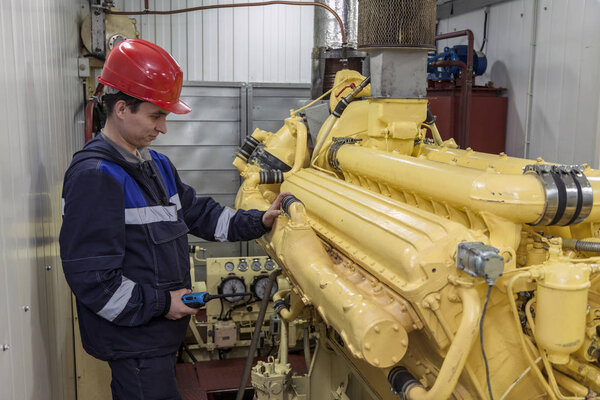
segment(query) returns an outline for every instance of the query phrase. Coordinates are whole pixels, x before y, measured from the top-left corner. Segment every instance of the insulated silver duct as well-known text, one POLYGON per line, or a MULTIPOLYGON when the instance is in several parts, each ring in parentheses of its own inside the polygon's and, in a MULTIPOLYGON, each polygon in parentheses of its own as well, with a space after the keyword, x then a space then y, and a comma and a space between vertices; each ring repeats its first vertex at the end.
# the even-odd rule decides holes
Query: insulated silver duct
POLYGON ((347 47, 343 49, 341 33, 337 21, 332 14, 319 7, 315 8, 314 19, 314 44, 312 56, 312 80, 311 94, 314 99, 330 89, 333 85, 336 72, 343 68, 353 69, 363 73, 363 63, 366 53, 357 51, 358 35, 357 31, 358 17, 358 0, 317 0, 321 3, 330 7, 338 13, 344 23, 347 39, 347 47))
MULTIPOLYGON (((316 7, 314 15, 314 48, 321 48, 342 49, 342 39, 340 30, 336 19, 330 12, 320 7, 316 7)), ((358 42, 357 34, 358 14, 358 0, 320 0, 318 2, 328 6, 337 12, 344 24, 346 32, 348 47, 356 49, 358 42)))

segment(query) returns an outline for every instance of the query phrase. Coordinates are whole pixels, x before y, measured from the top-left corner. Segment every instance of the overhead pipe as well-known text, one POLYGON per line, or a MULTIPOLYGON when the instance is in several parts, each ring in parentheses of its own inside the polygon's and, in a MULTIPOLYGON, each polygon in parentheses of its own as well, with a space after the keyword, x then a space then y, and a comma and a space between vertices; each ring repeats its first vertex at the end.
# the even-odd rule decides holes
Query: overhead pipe
POLYGON ((537 40, 538 8, 539 0, 533 0, 532 9, 531 38, 530 43, 528 77, 527 98, 525 124, 524 146, 523 157, 525 158, 529 158, 531 134, 532 120, 531 116, 533 107, 533 90, 535 66, 536 50, 537 40))
POLYGON ((469 139, 471 104, 473 80, 473 62, 474 40, 474 36, 471 30, 467 29, 459 31, 438 35, 435 38, 436 41, 452 38, 467 36, 468 38, 468 44, 466 70, 461 72, 463 85, 461 87, 460 102, 461 116, 460 123, 459 138, 460 144, 466 147, 469 139))
POLYGON ((105 9, 105 14, 122 15, 169 15, 203 10, 225 8, 252 7, 256 6, 279 5, 315 6, 316 7, 320 7, 325 9, 334 15, 340 27, 342 39, 342 44, 345 48, 347 41, 346 33, 343 22, 337 12, 327 5, 316 2, 286 1, 271 1, 248 3, 224 4, 219 4, 164 11, 153 11, 149 10, 148 1, 146 0, 145 5, 145 9, 141 11, 114 11, 110 9, 105 9))

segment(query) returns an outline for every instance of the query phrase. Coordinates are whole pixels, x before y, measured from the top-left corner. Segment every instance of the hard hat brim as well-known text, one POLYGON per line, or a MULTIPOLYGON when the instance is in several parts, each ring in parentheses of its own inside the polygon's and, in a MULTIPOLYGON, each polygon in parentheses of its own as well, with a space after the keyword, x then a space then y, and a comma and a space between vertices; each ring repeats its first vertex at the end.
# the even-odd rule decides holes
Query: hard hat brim
POLYGON ((186 114, 190 112, 191 112, 191 107, 190 107, 185 103, 180 100, 176 103, 172 103, 170 104, 159 102, 150 101, 150 102, 159 106, 175 114, 186 114))

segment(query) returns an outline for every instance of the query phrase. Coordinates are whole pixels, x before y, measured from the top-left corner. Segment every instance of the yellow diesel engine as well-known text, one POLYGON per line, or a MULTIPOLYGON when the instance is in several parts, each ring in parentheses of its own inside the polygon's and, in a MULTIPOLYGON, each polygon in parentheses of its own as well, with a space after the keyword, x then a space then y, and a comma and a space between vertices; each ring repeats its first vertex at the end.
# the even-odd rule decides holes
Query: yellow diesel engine
MULTIPOLYGON (((600 390, 600 265, 600 171, 584 166, 561 165, 459 149, 452 141, 442 142, 425 100, 425 57, 433 41, 436 1, 417 1, 420 15, 408 16, 420 29, 413 29, 404 22, 390 21, 400 11, 381 6, 382 2, 362 0, 359 7, 359 40, 371 52, 371 80, 352 71, 339 71, 330 100, 330 114, 320 128, 313 145, 304 119, 295 111, 276 134, 256 129, 243 145, 234 162, 244 180, 236 200, 236 207, 266 209, 280 192, 291 192, 283 201, 284 212, 260 243, 290 282, 291 290, 275 298, 286 299, 280 314, 282 320, 308 319, 315 327, 316 344, 307 376, 292 376, 284 354, 252 369, 252 379, 258 399, 464 399, 536 399, 593 398, 600 390), (384 26, 407 31, 386 33, 384 26), (426 131, 433 131, 433 139, 426 138, 426 131)), ((388 2, 402 7, 411 2, 388 2)))

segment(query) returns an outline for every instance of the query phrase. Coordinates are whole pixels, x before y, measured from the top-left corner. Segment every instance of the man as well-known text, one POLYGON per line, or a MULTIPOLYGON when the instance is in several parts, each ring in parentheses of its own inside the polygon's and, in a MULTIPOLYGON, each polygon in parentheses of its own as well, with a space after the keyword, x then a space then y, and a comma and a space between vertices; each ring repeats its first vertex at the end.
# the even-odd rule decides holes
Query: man
POLYGON ((183 304, 181 297, 191 291, 187 232, 208 240, 227 241, 249 240, 260 237, 269 229, 280 212, 281 195, 266 212, 255 210, 237 212, 219 205, 213 199, 197 197, 195 191, 181 181, 176 169, 166 156, 146 148, 159 134, 167 132, 166 118, 169 113, 185 114, 192 110, 179 99, 182 85, 182 71, 174 59, 160 47, 142 40, 127 40, 116 46, 109 54, 99 81, 107 87, 104 102, 108 113, 104 130, 76 154, 65 176, 63 192, 63 223, 60 235, 61 257, 66 278, 76 297, 83 347, 94 357, 108 361, 112 371, 112 398, 121 400, 180 399, 174 375, 175 354, 184 336, 191 315, 198 311, 183 304))

